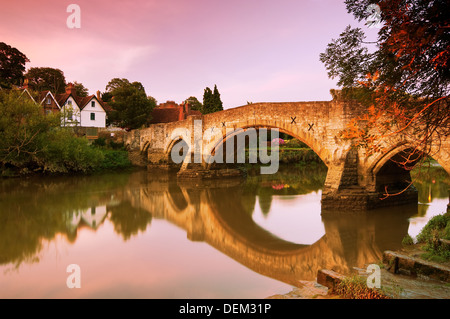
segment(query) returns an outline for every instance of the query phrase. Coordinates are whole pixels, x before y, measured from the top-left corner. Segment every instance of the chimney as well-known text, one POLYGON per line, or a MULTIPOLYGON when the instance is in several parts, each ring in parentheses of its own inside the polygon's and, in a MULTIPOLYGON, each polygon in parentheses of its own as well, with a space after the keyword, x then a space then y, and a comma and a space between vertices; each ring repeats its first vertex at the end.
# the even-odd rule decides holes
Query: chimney
POLYGON ((66 92, 66 94, 70 94, 75 95, 76 90, 73 84, 72 83, 68 83, 68 85, 67 85, 65 90, 66 92))
POLYGON ((181 121, 185 119, 186 118, 185 115, 183 106, 180 106, 179 109, 179 114, 178 121, 181 121))
POLYGON ((100 100, 101 99, 100 94, 101 94, 99 90, 97 90, 96 95, 98 100, 100 100))

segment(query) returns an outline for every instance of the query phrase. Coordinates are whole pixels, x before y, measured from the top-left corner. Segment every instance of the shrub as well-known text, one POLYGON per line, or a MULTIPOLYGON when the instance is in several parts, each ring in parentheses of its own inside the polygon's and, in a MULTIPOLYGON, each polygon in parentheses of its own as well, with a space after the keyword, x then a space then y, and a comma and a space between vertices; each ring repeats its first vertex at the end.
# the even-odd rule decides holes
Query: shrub
POLYGON ((366 283, 366 279, 362 277, 358 276, 354 276, 352 277, 344 278, 336 287, 333 292, 340 295, 345 298, 354 299, 388 299, 390 298, 380 290, 373 288, 369 288, 366 283))
POLYGON ((308 145, 300 141, 299 139, 294 138, 290 140, 289 140, 284 143, 284 146, 288 147, 297 148, 309 148, 308 145))
POLYGON ((128 153, 127 151, 115 150, 102 150, 104 158, 104 159, 101 163, 98 168, 101 169, 121 169, 126 168, 131 166, 131 163, 128 157, 128 153))
POLYGON ((449 216, 445 214, 441 214, 443 215, 437 215, 431 218, 421 231, 417 237, 418 244, 419 243, 425 243, 429 240, 430 240, 432 236, 432 232, 434 229, 441 230, 445 229, 449 220, 450 220, 449 216))
POLYGON ((55 129, 55 130, 41 136, 42 150, 36 157, 36 162, 41 169, 45 172, 55 173, 78 172, 78 171, 85 172, 92 170, 99 166, 105 157, 100 150, 91 146, 86 138, 75 137, 68 129, 55 129))
POLYGON ((450 240, 450 223, 448 222, 444 230, 443 234, 443 238, 449 240, 450 240))
POLYGON ((92 142, 92 145, 100 147, 105 147, 106 145, 106 138, 102 137, 100 137, 98 138, 92 142))
POLYGON ((444 214, 440 215, 437 215, 430 219, 429 221, 421 231, 417 238, 419 243, 425 243, 423 249, 429 252, 423 256, 424 258, 439 261, 447 260, 450 259, 450 249, 449 245, 443 244, 440 240, 441 238, 445 239, 449 239, 450 221, 450 214, 444 214))
POLYGON ((414 241, 412 237, 408 234, 403 238, 402 243, 404 245, 413 245, 414 243, 414 241))
POLYGON ((110 140, 109 144, 110 148, 112 148, 114 150, 124 149, 124 143, 122 142, 115 142, 112 140, 110 140))

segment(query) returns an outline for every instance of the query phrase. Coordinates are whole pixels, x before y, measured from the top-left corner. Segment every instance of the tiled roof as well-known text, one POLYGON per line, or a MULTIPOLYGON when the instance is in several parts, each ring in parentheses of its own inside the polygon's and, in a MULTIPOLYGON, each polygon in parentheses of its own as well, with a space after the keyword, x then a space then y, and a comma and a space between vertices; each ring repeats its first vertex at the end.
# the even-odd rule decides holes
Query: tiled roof
POLYGON ((64 104, 67 100, 71 94, 65 93, 63 94, 57 94, 55 97, 56 100, 60 106, 63 106, 64 104))
POLYGON ((95 95, 92 95, 84 97, 80 97, 73 94, 67 93, 63 93, 65 94, 57 94, 55 98, 60 106, 64 105, 64 104, 71 95, 80 109, 81 110, 83 110, 88 103, 94 98, 96 99, 105 111, 110 111, 111 107, 104 102, 95 95))
POLYGON ((178 121, 180 112, 178 108, 155 108, 152 113, 152 119, 150 123, 152 124, 159 123, 166 123, 178 121))
POLYGON ((199 115, 203 114, 199 111, 194 110, 190 110, 188 114, 184 111, 184 105, 178 105, 171 101, 167 101, 169 102, 161 104, 153 110, 152 115, 151 124, 175 122, 180 120, 180 112, 183 119, 190 115, 199 115))
POLYGON ((190 115, 202 115, 202 113, 200 111, 196 110, 190 110, 189 116, 190 115))

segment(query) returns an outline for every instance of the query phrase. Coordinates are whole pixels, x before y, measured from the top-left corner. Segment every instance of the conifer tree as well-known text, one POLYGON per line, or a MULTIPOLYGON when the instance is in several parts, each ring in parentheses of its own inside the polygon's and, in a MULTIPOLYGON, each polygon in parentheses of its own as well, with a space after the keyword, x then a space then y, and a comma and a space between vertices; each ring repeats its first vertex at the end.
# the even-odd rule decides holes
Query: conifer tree
POLYGON ((214 86, 214 91, 212 91, 209 87, 205 88, 203 98, 203 112, 201 113, 206 114, 211 113, 223 110, 223 104, 220 97, 220 94, 217 88, 217 85, 214 86))
POLYGON ((217 88, 217 85, 214 86, 213 97, 213 107, 214 111, 212 112, 222 111, 223 109, 223 104, 220 97, 220 94, 217 88))
POLYGON ((206 114, 214 112, 213 109, 213 94, 210 88, 208 87, 206 87, 204 91, 203 100, 203 114, 206 114))

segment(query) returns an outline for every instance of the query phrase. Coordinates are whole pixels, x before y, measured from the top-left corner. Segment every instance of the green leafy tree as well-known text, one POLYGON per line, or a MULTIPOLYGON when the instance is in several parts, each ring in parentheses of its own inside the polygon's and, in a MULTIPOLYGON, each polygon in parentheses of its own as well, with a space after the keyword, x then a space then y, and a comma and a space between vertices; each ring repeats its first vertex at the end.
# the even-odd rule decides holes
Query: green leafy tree
POLYGON ((89 94, 89 92, 87 88, 81 83, 75 81, 73 84, 75 88, 76 92, 76 96, 77 95, 81 97, 87 97, 89 94))
POLYGON ((34 67, 29 69, 27 73, 25 74, 25 78, 28 79, 28 85, 32 90, 39 91, 43 91, 48 90, 55 94, 65 93, 66 82, 64 74, 60 69, 58 69, 47 67, 34 67))
POLYGON ((113 110, 109 115, 110 122, 127 129, 137 129, 149 124, 151 119, 151 115, 154 107, 156 107, 156 100, 147 96, 143 85, 139 82, 133 82, 131 83, 126 79, 113 78, 106 87, 106 91, 111 94, 111 99, 109 103, 113 110))
POLYGON ((87 139, 75 137, 71 130, 60 128, 61 120, 59 114, 45 114, 40 106, 30 99, 22 98, 19 91, 0 92, 0 147, 0 174, 10 171, 17 172, 37 171, 52 172, 86 171, 94 169, 103 161, 103 154, 98 150, 90 146, 87 139))
POLYGON ((101 97, 102 101, 107 102, 107 103, 111 101, 112 97, 112 93, 110 92, 103 92, 101 95, 101 97))
POLYGON ((192 96, 191 96, 185 101, 189 103, 191 110, 194 110, 202 112, 203 110, 203 105, 196 97, 192 96))
MULTIPOLYGON (((357 100, 368 106, 369 121, 352 121, 344 136, 355 139, 358 143, 374 151, 381 151, 376 147, 384 137, 407 130, 413 133, 417 143, 411 150, 430 154, 433 143, 440 143, 432 136, 448 136, 450 132, 450 106, 448 99, 450 85, 450 42, 448 17, 444 13, 448 11, 448 2, 440 0, 423 1, 411 0, 346 0, 347 11, 354 15, 357 20, 362 21, 368 20, 371 14, 369 7, 377 8, 381 22, 377 39, 373 41, 366 41, 365 35, 362 29, 348 26, 338 39, 332 41, 320 56, 320 60, 326 65, 329 77, 338 79, 338 85, 342 87, 342 97, 357 100), (375 128, 380 132, 374 135, 366 134, 370 128, 375 128), (386 121, 384 114, 394 120, 386 121), (363 127, 356 123, 363 123, 363 127)), ((413 164, 417 162, 417 156, 410 152, 403 164, 413 164)))
POLYGON ((6 88, 10 88, 14 85, 20 85, 23 79, 23 74, 25 71, 25 63, 29 61, 27 57, 21 52, 17 49, 12 47, 4 42, 0 42, 0 87, 6 88))
POLYGON ((38 105, 30 99, 20 98, 20 93, 13 91, 8 93, 0 91, 0 134, 2 137, 0 140, 0 162, 3 168, 8 165, 14 167, 26 167, 38 154, 42 149, 40 146, 40 137, 52 128, 59 124, 59 119, 52 116, 45 116, 38 105))

